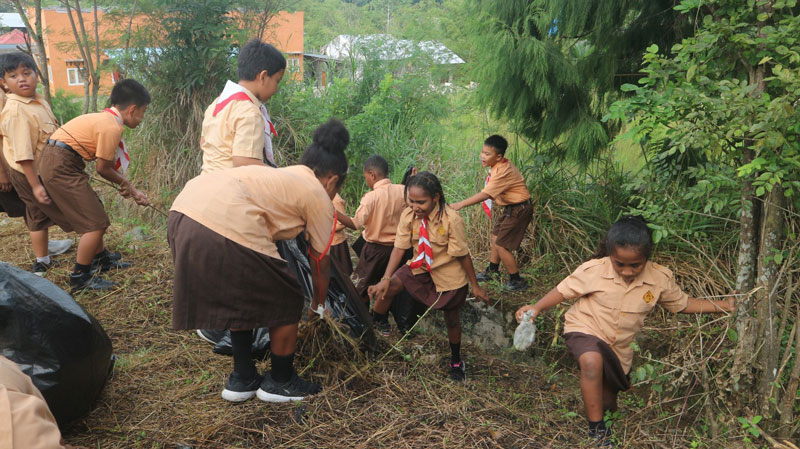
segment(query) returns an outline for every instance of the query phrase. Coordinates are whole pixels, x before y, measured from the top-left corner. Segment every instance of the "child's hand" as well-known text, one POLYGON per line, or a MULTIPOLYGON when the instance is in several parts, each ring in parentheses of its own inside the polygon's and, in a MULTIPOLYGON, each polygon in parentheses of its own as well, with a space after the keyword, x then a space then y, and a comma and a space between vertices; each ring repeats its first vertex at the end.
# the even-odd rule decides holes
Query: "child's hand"
POLYGON ((730 312, 734 312, 736 308, 736 298, 733 296, 729 296, 723 303, 722 301, 722 306, 725 311, 730 312))
POLYGON ((130 183, 126 180, 125 180, 119 184, 119 193, 125 198, 130 198, 132 194, 132 189, 133 189, 130 183))
POLYGON ((33 188, 33 193, 36 199, 39 203, 46 204, 51 204, 51 201, 44 187, 40 184, 33 188))
POLYGON ((515 316, 517 322, 521 322, 525 313, 529 311, 531 312, 531 317, 530 321, 533 322, 536 317, 538 316, 539 312, 535 309, 533 305, 527 305, 520 308, 516 311, 515 316))
POLYGON ((131 195, 133 199, 137 204, 141 206, 145 206, 149 205, 149 202, 146 195, 142 192, 132 187, 131 190, 131 195))
POLYGON ((464 207, 463 206, 461 202, 457 202, 457 203, 450 204, 450 207, 454 209, 456 211, 457 211, 464 207))
POLYGON ((490 304, 490 299, 488 295, 484 289, 478 285, 476 285, 472 287, 472 291, 476 298, 480 299, 485 303, 488 305, 490 304))
POLYGON ((368 296, 373 300, 378 301, 382 301, 385 295, 388 290, 390 283, 389 279, 382 279, 379 283, 372 286, 368 287, 368 296))
POLYGON ((7 179, 3 180, 4 179, 0 179, 0 192, 9 192, 11 191, 13 186, 12 185, 7 179))

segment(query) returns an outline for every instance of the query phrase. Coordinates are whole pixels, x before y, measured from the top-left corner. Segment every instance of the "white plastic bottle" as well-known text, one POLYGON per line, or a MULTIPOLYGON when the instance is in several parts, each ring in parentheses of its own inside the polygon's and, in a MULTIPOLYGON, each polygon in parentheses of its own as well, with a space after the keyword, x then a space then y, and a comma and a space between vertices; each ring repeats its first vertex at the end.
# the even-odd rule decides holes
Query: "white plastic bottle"
POLYGON ((532 345, 535 340, 536 328, 535 324, 531 322, 531 317, 533 312, 529 310, 524 313, 522 321, 518 326, 515 331, 513 342, 515 348, 519 351, 525 351, 532 345))

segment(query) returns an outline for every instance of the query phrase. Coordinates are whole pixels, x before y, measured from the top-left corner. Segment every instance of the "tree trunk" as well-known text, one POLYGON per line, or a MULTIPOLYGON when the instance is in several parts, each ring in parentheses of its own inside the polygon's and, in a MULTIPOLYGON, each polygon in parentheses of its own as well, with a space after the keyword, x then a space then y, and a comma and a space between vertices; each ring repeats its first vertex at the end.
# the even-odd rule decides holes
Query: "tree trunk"
POLYGON ((46 50, 44 43, 41 16, 41 0, 34 1, 35 19, 35 28, 31 24, 27 16, 27 12, 23 7, 20 0, 13 0, 13 4, 24 23, 29 37, 32 37, 35 43, 35 50, 37 62, 37 69, 42 85, 42 94, 47 102, 52 105, 50 83, 46 50))
POLYGON ((794 354, 794 362, 780 407, 780 418, 781 430, 779 436, 786 438, 791 437, 791 427, 794 420, 793 410, 798 389, 800 385, 800 328, 800 305, 798 305, 795 320, 795 339, 794 343, 789 341, 787 346, 794 344, 795 348, 794 354))
POLYGON ((760 370, 758 382, 759 403, 760 413, 764 416, 770 416, 774 406, 770 392, 771 388, 771 383, 775 381, 778 368, 781 344, 781 336, 777 334, 778 318, 777 292, 781 263, 776 263, 774 256, 783 249, 784 239, 784 221, 785 197, 781 186, 777 185, 767 195, 764 206, 761 229, 761 241, 759 252, 756 299, 757 303, 758 336, 761 342, 762 346, 758 356, 758 363, 760 370))

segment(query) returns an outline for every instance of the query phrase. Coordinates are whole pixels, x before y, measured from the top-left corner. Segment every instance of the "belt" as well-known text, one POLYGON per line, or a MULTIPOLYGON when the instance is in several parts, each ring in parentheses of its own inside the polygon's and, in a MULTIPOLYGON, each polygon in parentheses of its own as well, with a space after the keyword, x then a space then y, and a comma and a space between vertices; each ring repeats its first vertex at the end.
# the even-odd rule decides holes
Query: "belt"
POLYGON ((78 154, 72 147, 64 142, 56 140, 48 139, 47 139, 46 143, 50 145, 53 145, 70 151, 76 154, 78 154))
POLYGON ((507 208, 512 208, 525 205, 531 203, 530 199, 524 201, 523 202, 512 204, 505 206, 507 208))

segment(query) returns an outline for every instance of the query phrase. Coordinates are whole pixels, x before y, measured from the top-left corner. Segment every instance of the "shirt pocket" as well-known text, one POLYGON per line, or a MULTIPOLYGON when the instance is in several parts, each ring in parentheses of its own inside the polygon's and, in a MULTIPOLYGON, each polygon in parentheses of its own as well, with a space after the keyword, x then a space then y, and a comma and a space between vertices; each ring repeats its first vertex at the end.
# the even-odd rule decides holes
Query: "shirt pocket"
POLYGON ((645 318, 652 310, 657 302, 654 298, 658 298, 653 291, 653 297, 648 303, 641 294, 627 294, 620 307, 620 328, 632 333, 636 333, 643 325, 645 318))

